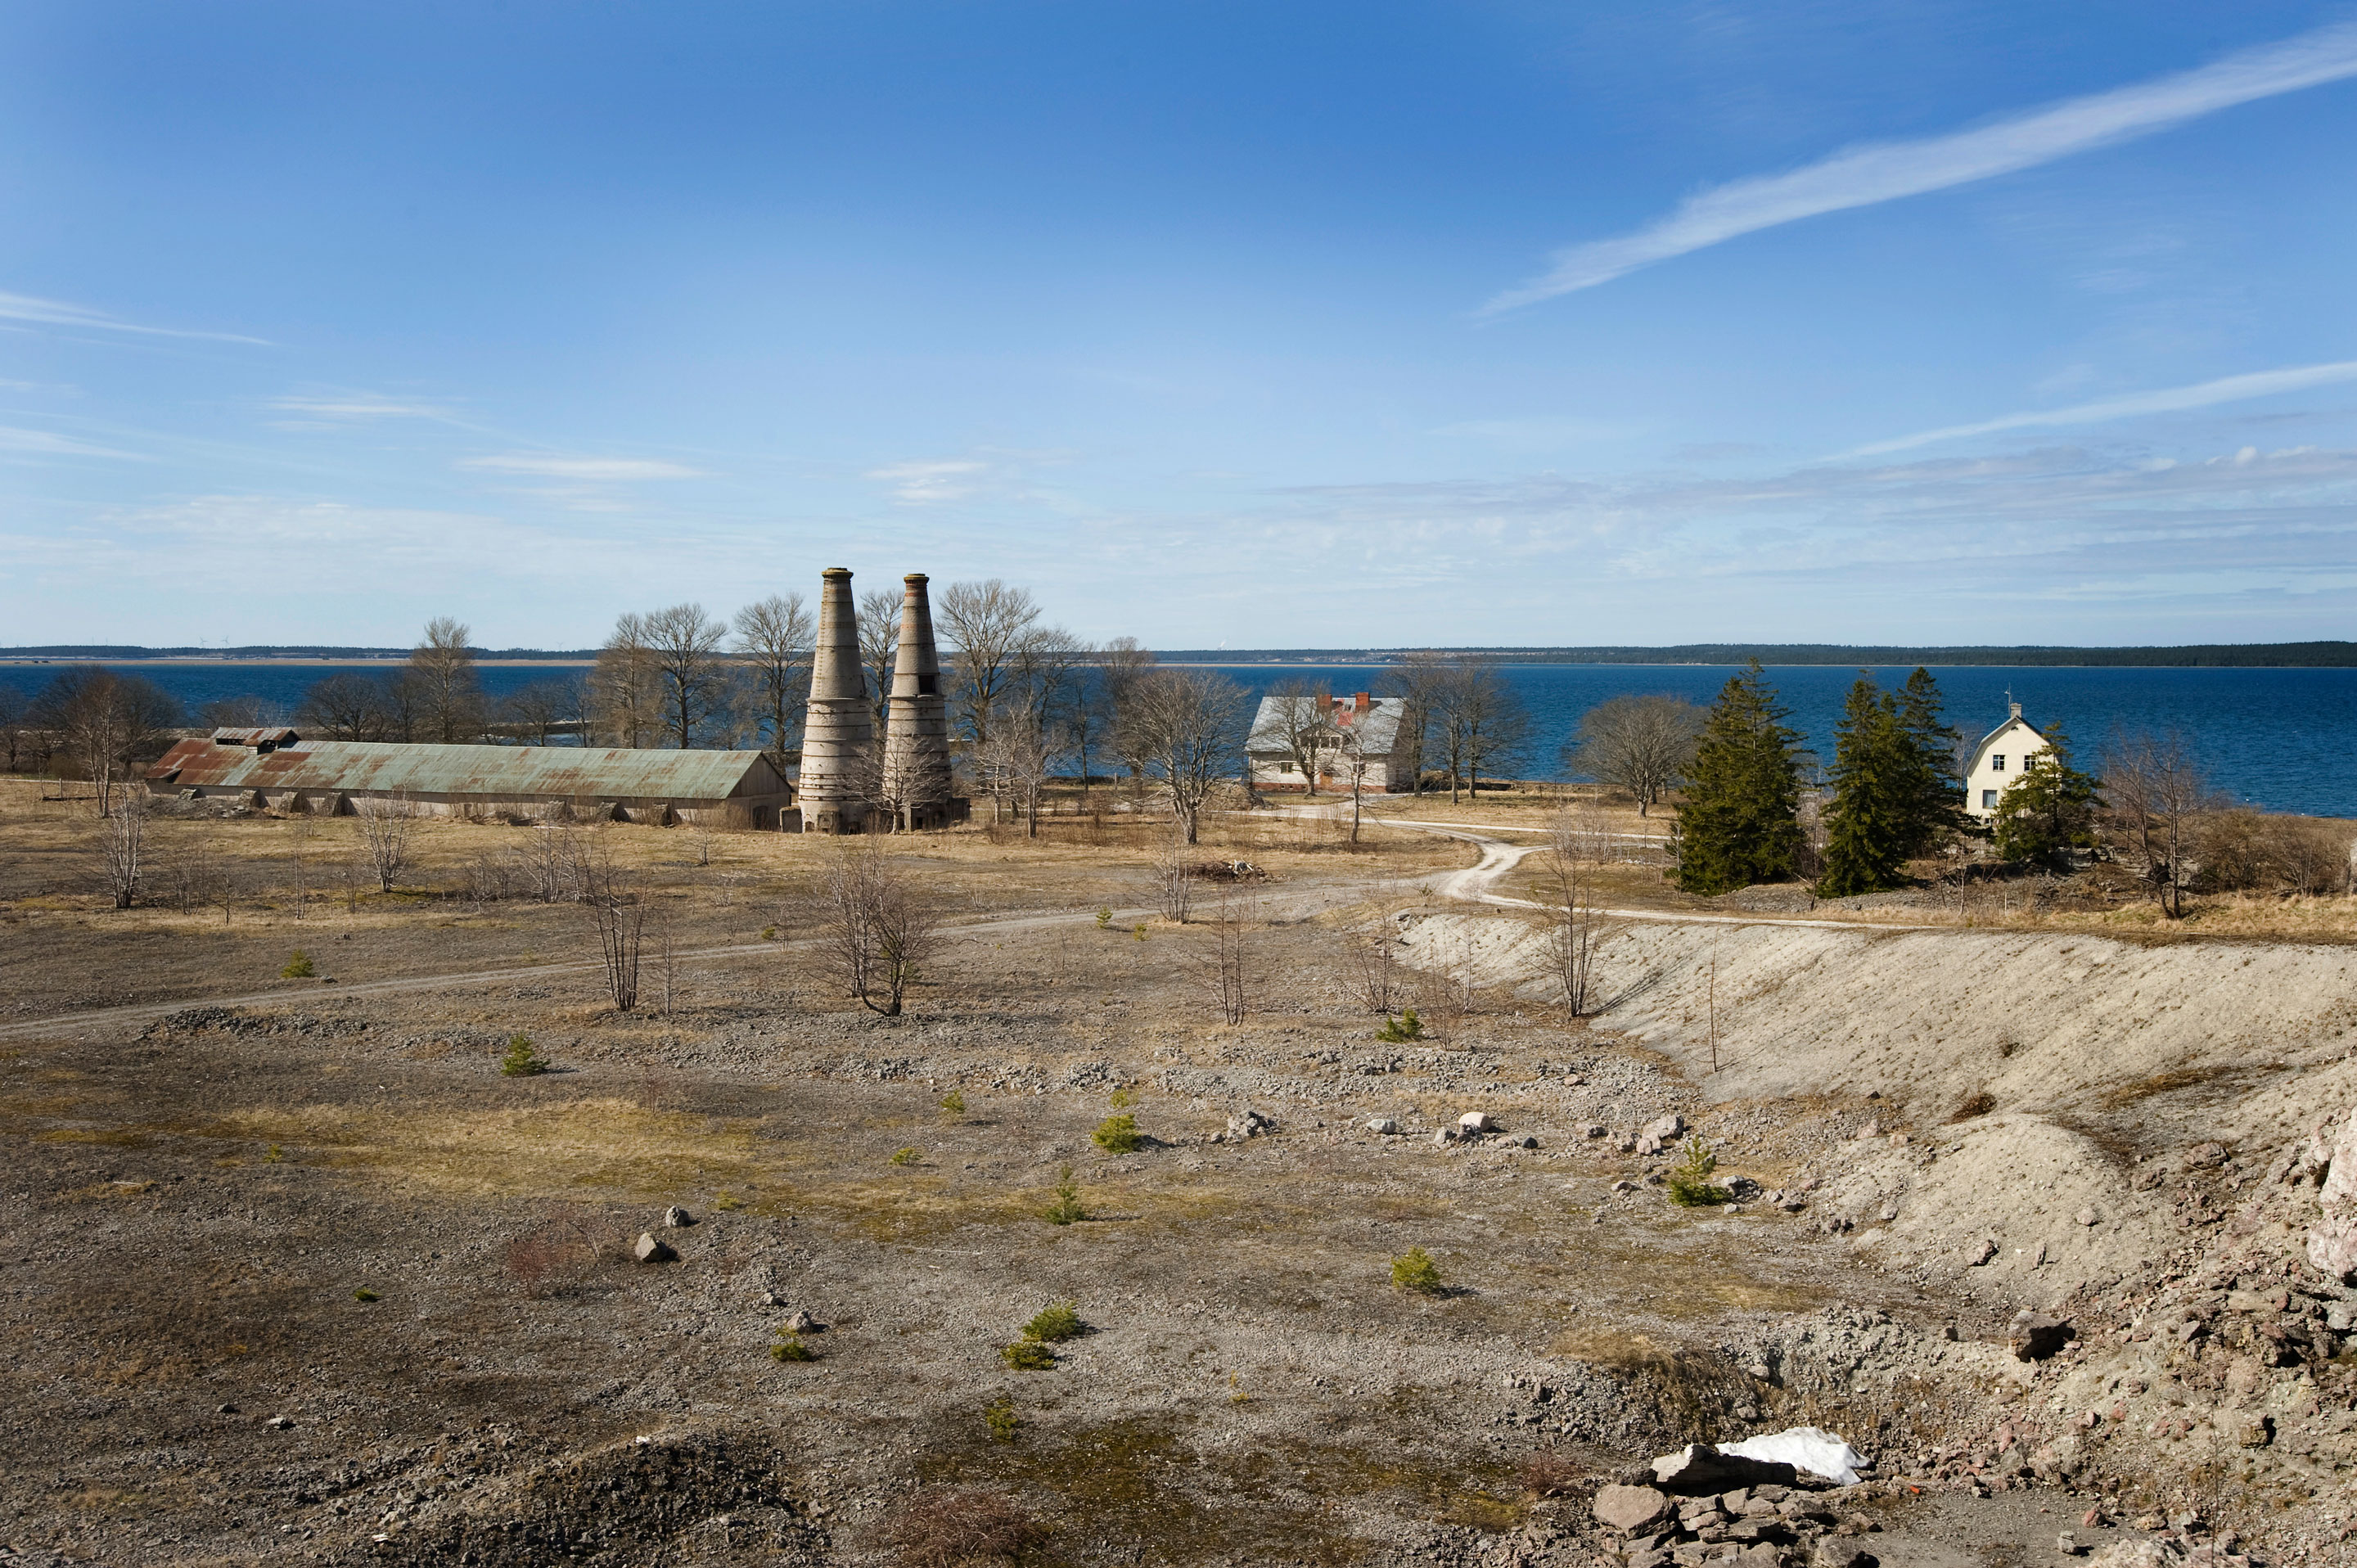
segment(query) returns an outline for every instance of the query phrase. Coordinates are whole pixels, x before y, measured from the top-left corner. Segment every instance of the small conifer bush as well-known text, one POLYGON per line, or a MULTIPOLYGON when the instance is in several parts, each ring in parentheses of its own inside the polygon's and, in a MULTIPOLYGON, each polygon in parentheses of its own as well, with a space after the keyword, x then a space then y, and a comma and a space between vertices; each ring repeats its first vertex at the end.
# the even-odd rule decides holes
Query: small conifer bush
POLYGON ((1134 1089, 1125 1086, 1114 1089, 1110 1097, 1110 1105, 1116 1111, 1125 1110, 1138 1103, 1139 1096, 1134 1089))
POLYGON ((1387 1015, 1383 1025, 1376 1033, 1376 1039, 1388 1043, 1400 1043, 1420 1041, 1424 1036, 1422 1024, 1415 1011, 1410 1008, 1396 1019, 1387 1015))
POLYGON ((535 1076, 548 1071, 548 1063, 537 1055, 528 1036, 519 1033, 512 1036, 500 1063, 500 1072, 506 1076, 535 1076))
POLYGON ((1442 1288, 1443 1279, 1436 1262, 1425 1249, 1418 1246, 1392 1260, 1392 1281, 1396 1288, 1426 1294, 1437 1294, 1442 1288))
POLYGON ((1005 1363, 1013 1369, 1025 1370, 1052 1369, 1057 1365, 1057 1358, 1045 1343, 1026 1337, 1011 1343, 1003 1348, 1000 1353, 1005 1363))
POLYGON ((309 954, 302 950, 296 950, 281 972, 282 978, 294 979, 313 977, 316 972, 313 961, 309 954))
POLYGON ((1086 1331, 1086 1326, 1078 1316, 1075 1302, 1062 1300, 1045 1308, 1024 1326, 1023 1335, 1028 1339, 1047 1343, 1060 1343, 1075 1337, 1086 1331))
POLYGON ((777 1340, 769 1349, 772 1359, 780 1363, 811 1362, 817 1359, 814 1353, 798 1335, 781 1331, 777 1340))
POLYGON ((1141 922, 1134 926, 1134 936, 1135 940, 1143 942, 1147 940, 1146 926, 1141 922))
POLYGON ((775 940, 778 936, 778 927, 773 924, 763 927, 759 934, 762 940, 775 940))
POLYGON ((376 1302, 380 1299, 379 1294, 364 1286, 356 1288, 352 1294, 355 1300, 363 1303, 376 1302))
POLYGON ((892 1164, 898 1166, 910 1166, 918 1164, 920 1158, 920 1152, 913 1146, 905 1146, 896 1151, 890 1158, 892 1164))
POLYGON ((1043 1217, 1051 1224, 1061 1226, 1075 1223, 1085 1217, 1072 1167, 1068 1165, 1062 1167, 1057 1187, 1055 1201, 1043 1211, 1043 1217))
POLYGON ((1667 1190, 1672 1202, 1682 1207, 1703 1207, 1721 1205, 1731 1200, 1727 1190, 1710 1182, 1718 1162, 1707 1144, 1699 1136, 1689 1139, 1684 1149, 1684 1158, 1667 1174, 1667 1190))
POLYGON ((1101 907, 1096 913, 1096 923, 1100 929, 1109 929, 1114 915, 1109 907, 1101 907))
POLYGON ((984 1419, 993 1439, 1000 1442, 1012 1441, 1017 1434, 1020 1423, 1010 1400, 1003 1396, 984 1406, 984 1419))
POLYGON ((967 1106, 961 1092, 953 1090, 942 1098, 939 1104, 941 1110, 947 1115, 953 1118, 963 1115, 967 1106))
POLYGON ((263 1158, 265 1163, 282 1163, 285 1157, 281 1146, 274 1143, 266 1147, 263 1158))
POLYGON ((1133 1152, 1140 1146, 1142 1140, 1134 1114, 1124 1113, 1105 1118, 1092 1134, 1092 1140, 1099 1147, 1112 1154, 1125 1154, 1133 1152))

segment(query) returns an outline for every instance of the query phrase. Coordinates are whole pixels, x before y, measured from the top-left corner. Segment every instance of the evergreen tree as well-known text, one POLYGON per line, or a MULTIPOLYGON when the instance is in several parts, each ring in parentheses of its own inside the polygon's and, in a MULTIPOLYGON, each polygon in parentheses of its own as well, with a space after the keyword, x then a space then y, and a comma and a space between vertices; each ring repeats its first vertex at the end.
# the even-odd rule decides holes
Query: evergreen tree
POLYGON ((1677 884, 1686 891, 1707 896, 1792 875, 1802 842, 1797 818, 1800 791, 1797 732, 1783 725, 1790 711, 1780 704, 1757 659, 1723 688, 1705 724, 1679 814, 1677 884))
POLYGON ((1958 733, 1943 719, 1941 698, 1934 678, 1919 665, 1898 693, 1900 726, 1910 752, 1910 805, 1905 840, 1910 857, 1933 853, 1973 826, 1964 808, 1964 792, 1957 764, 1958 733))
POLYGON ((1917 752, 1903 725, 1900 702, 1862 674, 1852 687, 1839 725, 1831 797, 1825 814, 1827 839, 1824 866, 1819 885, 1820 897, 1835 897, 1883 890, 1900 885, 1918 806, 1917 752))
POLYGON ((2071 767, 2067 737, 2059 727, 2046 731, 2050 749, 2031 754, 2022 772, 1999 798, 1993 826, 1996 853, 2007 862, 2067 869, 2069 852, 2093 846, 2094 814, 2102 780, 2071 767))

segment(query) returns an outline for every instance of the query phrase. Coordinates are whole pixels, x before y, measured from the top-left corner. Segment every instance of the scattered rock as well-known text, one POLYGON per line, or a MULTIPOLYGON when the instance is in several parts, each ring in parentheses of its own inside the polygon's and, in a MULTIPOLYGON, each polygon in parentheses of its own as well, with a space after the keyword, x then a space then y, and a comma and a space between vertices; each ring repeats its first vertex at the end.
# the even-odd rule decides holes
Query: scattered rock
POLYGON ((1435 1131, 1432 1136, 1432 1142, 1437 1145, 1444 1145, 1457 1141, 1458 1135, 1456 1129, 1449 1127, 1444 1127, 1435 1131))
POLYGON ((1613 1485, 1599 1487, 1593 1503, 1594 1516, 1606 1526, 1631 1535, 1645 1531, 1670 1517, 1674 1507, 1672 1498, 1650 1486, 1613 1485))
POLYGON ((1876 1561, 1872 1555, 1853 1541, 1830 1538, 1818 1541, 1809 1560, 1812 1568, 1869 1568, 1876 1561))
POLYGON ((2099 1217, 2096 1210, 2091 1207, 2081 1208, 2074 1217, 2077 1224, 2083 1228, 2092 1228, 2099 1222, 2099 1217))
POLYGON ((2184 1553, 2171 1542, 2153 1540, 2135 1540, 2114 1542, 2104 1548, 2089 1560, 2090 1568, 2172 1568, 2186 1561, 2184 1553))
POLYGON ((1582 1136, 1587 1139, 1601 1139, 1608 1135, 1608 1130, 1604 1123, 1587 1123, 1582 1130, 1582 1136))
POLYGON ((804 1334, 823 1332, 826 1326, 817 1320, 806 1310, 797 1310, 787 1320, 784 1326, 787 1331, 798 1334, 804 1334))
POLYGON ((695 1223, 694 1217, 685 1209, 675 1206, 665 1208, 662 1222, 664 1227, 676 1229, 689 1227, 695 1223))
POLYGON ((1994 1240, 1985 1239, 1967 1251, 1966 1261, 1967 1267, 1978 1267, 1986 1265, 1996 1256, 1999 1250, 1994 1240))
POLYGON ((296 1424, 292 1419, 284 1415, 277 1415, 267 1419, 264 1423, 268 1428, 274 1430, 289 1430, 296 1424))
POLYGON ((2069 1320, 2056 1318, 2024 1309, 2015 1316, 2009 1326, 2008 1345, 2017 1359, 2025 1361, 2043 1360, 2058 1353, 2065 1344, 2075 1337, 2075 1330, 2069 1320))
POLYGON ((1462 1133, 1479 1134, 1498 1131, 1498 1125, 1494 1118, 1485 1112, 1473 1111, 1463 1113, 1458 1119, 1458 1125, 1462 1133))
POLYGON ((651 1263, 673 1261, 679 1256, 670 1245, 653 1237, 651 1232, 642 1232, 633 1250, 633 1256, 640 1263, 651 1263))
POLYGON ((1366 1129, 1378 1134, 1390 1135, 1396 1134, 1399 1129, 1395 1119, 1379 1117, 1371 1120, 1365 1123, 1366 1129))
POLYGON ((1663 1143, 1677 1138, 1685 1129, 1680 1114, 1671 1112, 1646 1123, 1638 1130, 1637 1136, 1641 1142, 1649 1139, 1663 1143))
POLYGON ((1231 1115, 1226 1124, 1225 1134, 1230 1141, 1254 1138, 1274 1132, 1277 1122, 1254 1110, 1245 1109, 1231 1115))
POLYGON ((1723 1185, 1732 1198, 1738 1202, 1750 1202, 1761 1197, 1764 1189, 1757 1180, 1747 1176, 1738 1175, 1725 1178, 1723 1185))

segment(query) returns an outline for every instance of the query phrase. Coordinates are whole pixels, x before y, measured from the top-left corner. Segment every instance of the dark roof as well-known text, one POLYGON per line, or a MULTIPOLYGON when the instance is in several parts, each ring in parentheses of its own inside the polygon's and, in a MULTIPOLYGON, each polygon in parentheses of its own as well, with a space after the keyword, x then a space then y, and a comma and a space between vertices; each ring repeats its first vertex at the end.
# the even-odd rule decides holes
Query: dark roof
POLYGON ((297 740, 266 752, 216 740, 187 740, 172 747, 145 775, 150 780, 187 787, 322 790, 522 798, 707 800, 783 793, 787 787, 767 756, 761 752, 511 746, 297 740))

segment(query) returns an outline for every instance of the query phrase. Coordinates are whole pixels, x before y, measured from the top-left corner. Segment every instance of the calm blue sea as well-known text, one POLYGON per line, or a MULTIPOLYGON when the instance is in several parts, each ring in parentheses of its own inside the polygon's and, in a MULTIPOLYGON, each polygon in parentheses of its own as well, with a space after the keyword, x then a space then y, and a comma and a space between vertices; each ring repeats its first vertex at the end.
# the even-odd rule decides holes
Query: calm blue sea
MULTIPOLYGON (((1950 722, 1974 739, 2004 719, 2008 690, 2034 724, 2064 727, 2083 762, 2091 763, 2114 728, 2182 731, 2194 744, 2220 787, 2241 800, 2276 810, 2357 818, 2357 669, 2134 669, 1950 667, 1935 669, 1950 722)), ((1706 703, 1736 671, 1714 666, 1508 665, 1502 669, 1534 714, 1535 737, 1524 776, 1565 776, 1557 755, 1584 712, 1607 697, 1663 692, 1706 703)), ((190 663, 123 667, 155 681, 191 708, 210 700, 252 695, 294 709, 309 685, 337 666, 286 667, 190 663)), ((1829 762, 1842 702, 1857 671, 1843 666, 1786 666, 1769 671, 1795 724, 1829 762)), ((1386 693, 1386 669, 1371 666, 1249 666, 1220 667, 1255 693, 1292 678, 1324 682, 1337 691, 1386 693)), ((578 666, 491 666, 481 671, 484 686, 495 696, 536 679, 576 674, 578 666)), ((38 667, 0 667, 0 680, 31 693, 47 677, 38 667)), ((1871 671, 1878 682, 1894 687, 1910 672, 1904 668, 1871 671)), ((369 673, 386 665, 350 666, 369 673)))

